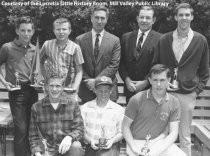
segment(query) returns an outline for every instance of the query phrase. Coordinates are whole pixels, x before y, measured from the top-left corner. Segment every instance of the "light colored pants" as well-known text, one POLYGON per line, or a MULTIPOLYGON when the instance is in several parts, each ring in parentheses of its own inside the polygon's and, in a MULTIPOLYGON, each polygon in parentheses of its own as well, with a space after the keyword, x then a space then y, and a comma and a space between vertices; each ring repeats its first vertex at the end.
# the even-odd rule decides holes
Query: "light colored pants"
POLYGON ((186 156, 191 156, 191 134, 190 129, 192 121, 192 115, 196 102, 197 93, 193 92, 189 94, 185 94, 173 93, 171 94, 173 95, 179 99, 181 107, 181 116, 179 130, 180 148, 188 155, 186 156))
MULTIPOLYGON (((176 144, 172 144, 168 149, 156 156, 186 156, 186 155, 176 144)), ((150 149, 155 149, 155 151, 158 151, 159 147, 160 149, 161 143, 164 140, 159 140, 159 141, 152 145, 148 145, 150 146, 150 149)), ((139 146, 139 150, 142 149, 143 145, 144 147, 145 141, 146 140, 134 140, 134 141, 137 146, 138 148, 139 146)), ((126 147, 126 151, 128 155, 129 156, 137 156, 137 155, 133 153, 127 143, 126 147)))

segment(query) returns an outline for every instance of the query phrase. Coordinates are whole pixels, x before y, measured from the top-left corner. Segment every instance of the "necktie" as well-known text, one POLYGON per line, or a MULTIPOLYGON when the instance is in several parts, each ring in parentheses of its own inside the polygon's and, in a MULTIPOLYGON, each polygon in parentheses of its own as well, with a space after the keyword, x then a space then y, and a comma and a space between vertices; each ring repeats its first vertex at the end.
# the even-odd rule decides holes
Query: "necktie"
POLYGON ((94 52, 95 60, 97 60, 99 52, 99 40, 100 34, 96 34, 96 38, 95 43, 94 52))
POLYGON ((144 34, 143 32, 139 38, 138 43, 136 49, 136 58, 138 59, 140 55, 141 49, 141 45, 143 41, 143 38, 144 34))

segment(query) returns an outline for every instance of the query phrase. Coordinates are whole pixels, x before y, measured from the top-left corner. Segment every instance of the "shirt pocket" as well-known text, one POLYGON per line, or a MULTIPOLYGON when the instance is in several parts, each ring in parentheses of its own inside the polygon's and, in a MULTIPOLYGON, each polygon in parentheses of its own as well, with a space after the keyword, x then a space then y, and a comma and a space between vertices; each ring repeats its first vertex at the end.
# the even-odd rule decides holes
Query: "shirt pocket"
POLYGON ((48 133, 49 135, 51 128, 52 130, 52 123, 50 119, 43 118, 39 118, 38 117, 37 122, 39 126, 39 129, 43 135, 43 133, 48 133))
POLYGON ((62 128, 65 130, 70 130, 72 126, 74 117, 73 118, 73 113, 69 112, 69 113, 63 116, 62 116, 61 120, 62 124, 62 128))

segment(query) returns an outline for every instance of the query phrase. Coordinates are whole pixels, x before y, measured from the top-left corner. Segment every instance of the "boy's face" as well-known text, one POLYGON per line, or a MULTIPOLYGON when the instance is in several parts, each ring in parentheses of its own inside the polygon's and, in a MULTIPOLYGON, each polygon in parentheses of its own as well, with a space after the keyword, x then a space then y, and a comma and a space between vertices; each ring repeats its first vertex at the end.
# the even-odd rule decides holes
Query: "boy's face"
POLYGON ((16 33, 18 36, 19 41, 24 44, 28 44, 30 41, 34 33, 33 25, 30 23, 23 23, 21 24, 20 24, 19 28, 16 29, 16 33))
POLYGON ((53 100, 58 100, 60 98, 63 91, 63 80, 61 79, 56 78, 54 79, 50 79, 48 83, 47 87, 49 94, 49 98, 53 100))
POLYGON ((53 30, 57 40, 61 41, 65 41, 67 40, 69 35, 70 35, 71 32, 70 27, 68 22, 64 22, 66 23, 55 23, 54 26, 54 30, 53 30))
POLYGON ((99 85, 95 87, 95 93, 98 99, 105 100, 109 99, 111 94, 112 87, 108 85, 99 85))
POLYGON ((158 95, 164 95, 168 87, 170 80, 167 76, 167 74, 165 70, 164 72, 163 72, 159 74, 152 74, 150 78, 149 76, 149 80, 152 87, 152 91, 158 95))
POLYGON ((178 28, 182 29, 180 30, 185 30, 189 28, 190 28, 191 21, 193 20, 193 16, 191 12, 191 9, 189 8, 180 8, 175 16, 175 20, 176 20, 178 24, 178 28))

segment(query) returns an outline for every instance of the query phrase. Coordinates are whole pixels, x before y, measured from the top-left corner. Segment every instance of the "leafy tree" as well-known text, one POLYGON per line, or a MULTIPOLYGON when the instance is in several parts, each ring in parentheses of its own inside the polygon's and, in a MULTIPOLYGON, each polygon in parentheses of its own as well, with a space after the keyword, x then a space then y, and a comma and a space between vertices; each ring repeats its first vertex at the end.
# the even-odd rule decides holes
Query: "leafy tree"
MULTIPOLYGON (((15 37, 15 33, 14 28, 15 19, 20 16, 27 15, 33 17, 35 22, 36 28, 36 32, 32 40, 34 42, 36 41, 36 37, 39 36, 41 45, 47 39, 55 38, 54 37, 52 24, 54 19, 61 16, 66 17, 71 20, 72 26, 72 32, 70 36, 72 40, 78 35, 83 33, 91 29, 90 12, 90 6, 84 5, 74 5, 72 1, 62 1, 62 3, 67 5, 61 5, 60 0, 56 0, 52 1, 48 0, 12 0, 13 3, 17 2, 17 4, 21 2, 26 5, 6 5, 1 2, 0 11, 0 46, 4 43, 10 41, 15 37)), ((192 29, 197 31, 205 35, 210 46, 210 2, 207 0, 171 0, 143 1, 139 0, 139 1, 134 0, 126 1, 128 0, 115 1, 119 3, 115 5, 109 5, 111 1, 107 0, 98 0, 94 2, 102 3, 106 2, 110 10, 110 14, 108 22, 106 29, 110 32, 120 37, 121 37, 123 33, 130 31, 137 28, 136 17, 137 13, 138 5, 130 6, 129 5, 123 6, 119 2, 146 2, 150 3, 155 2, 166 2, 170 4, 166 7, 156 6, 157 15, 157 19, 154 25, 154 29, 162 33, 174 30, 176 27, 176 23, 174 20, 173 10, 175 6, 181 2, 187 2, 191 4, 195 10, 194 15, 194 20, 192 23, 192 29)), ((92 3, 92 1, 77 0, 78 3, 92 3)))

